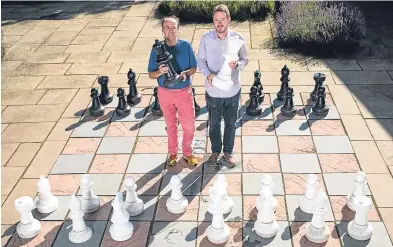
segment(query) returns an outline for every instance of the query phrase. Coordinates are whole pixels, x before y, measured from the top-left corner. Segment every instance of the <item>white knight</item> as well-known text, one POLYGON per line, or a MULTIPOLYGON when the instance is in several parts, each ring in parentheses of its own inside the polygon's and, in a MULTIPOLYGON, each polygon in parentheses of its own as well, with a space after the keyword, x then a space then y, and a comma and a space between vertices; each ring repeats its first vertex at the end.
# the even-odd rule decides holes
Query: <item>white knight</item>
POLYGON ((239 59, 239 55, 238 55, 241 48, 244 44, 244 42, 240 37, 239 35, 235 35, 234 37, 229 37, 228 40, 227 49, 223 56, 224 56, 224 62, 220 70, 217 75, 213 78, 212 82, 213 86, 223 90, 228 90, 233 86, 233 82, 231 78, 232 73, 232 69, 228 66, 231 61, 238 61, 239 59))

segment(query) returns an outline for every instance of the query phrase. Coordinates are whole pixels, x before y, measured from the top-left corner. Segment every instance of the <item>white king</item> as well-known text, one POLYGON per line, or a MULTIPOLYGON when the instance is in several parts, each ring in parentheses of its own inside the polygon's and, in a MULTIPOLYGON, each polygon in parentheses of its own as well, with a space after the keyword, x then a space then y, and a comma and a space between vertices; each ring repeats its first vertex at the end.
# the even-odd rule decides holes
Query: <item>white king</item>
MULTIPOLYGON (((223 90, 228 90, 233 86, 233 82, 231 78, 232 73, 232 69, 228 66, 231 61, 238 61, 239 59, 239 54, 238 56, 239 51, 244 44, 244 42, 240 37, 239 35, 235 35, 234 37, 229 37, 228 39, 227 49, 223 56, 224 56, 224 62, 218 74, 214 77, 212 82, 213 86, 223 90)), ((229 32, 228 35, 229 36, 229 32)))

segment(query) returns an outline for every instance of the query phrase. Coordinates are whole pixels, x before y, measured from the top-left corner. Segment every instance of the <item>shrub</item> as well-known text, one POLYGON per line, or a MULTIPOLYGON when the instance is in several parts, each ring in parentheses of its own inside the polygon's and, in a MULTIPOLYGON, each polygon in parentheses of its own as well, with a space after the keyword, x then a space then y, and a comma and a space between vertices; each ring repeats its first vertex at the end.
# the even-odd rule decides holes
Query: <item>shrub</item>
POLYGON ((282 2, 276 17, 276 26, 278 42, 281 47, 317 51, 321 51, 329 53, 337 51, 339 52, 352 51, 358 46, 360 40, 365 37, 366 31, 366 27, 365 18, 362 12, 353 4, 346 2, 282 2))
POLYGON ((268 13, 272 10, 274 5, 274 1, 269 1, 265 2, 261 1, 214 1, 211 0, 207 1, 162 1, 159 5, 158 12, 163 15, 175 15, 183 21, 202 22, 211 22, 213 9, 216 5, 221 4, 227 5, 231 13, 231 19, 234 20, 262 19, 266 17, 268 13))
POLYGON ((3 42, 4 37, 3 28, 1 31, 1 57, 2 59, 5 53, 5 48, 3 42))

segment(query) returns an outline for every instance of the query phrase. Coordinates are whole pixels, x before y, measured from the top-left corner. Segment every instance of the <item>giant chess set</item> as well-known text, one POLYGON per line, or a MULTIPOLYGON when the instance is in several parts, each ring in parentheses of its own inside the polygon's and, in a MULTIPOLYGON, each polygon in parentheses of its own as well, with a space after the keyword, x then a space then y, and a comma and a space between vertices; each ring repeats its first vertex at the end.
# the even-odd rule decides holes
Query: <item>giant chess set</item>
MULTIPOLYGON (((177 168, 166 167, 162 165, 165 160, 165 155, 157 161, 153 143, 151 149, 138 164, 130 163, 125 173, 122 185, 115 187, 116 191, 112 193, 95 193, 96 184, 92 180, 95 174, 85 173, 80 176, 78 195, 72 194, 67 196, 68 205, 61 205, 58 197, 51 192, 50 180, 42 175, 37 183, 38 191, 37 201, 25 195, 15 200, 15 209, 21 216, 16 228, 16 234, 22 239, 31 239, 37 237, 41 231, 42 222, 33 216, 33 209, 44 215, 55 214, 59 207, 67 208, 70 224, 64 225, 60 234, 67 234, 66 241, 64 236, 53 246, 70 246, 74 244, 89 243, 93 238, 102 239, 102 229, 98 232, 85 220, 87 215, 96 214, 103 206, 102 197, 111 196, 110 211, 105 237, 100 246, 111 246, 110 241, 130 243, 141 236, 137 234, 140 217, 149 213, 149 217, 143 219, 154 226, 147 228, 146 246, 161 246, 161 242, 181 245, 187 242, 188 238, 195 239, 204 234, 206 241, 216 245, 233 244, 237 246, 270 246, 291 246, 290 237, 284 241, 284 231, 291 231, 292 236, 297 234, 295 229, 285 230, 280 222, 289 221, 294 224, 299 213, 303 215, 304 233, 303 243, 314 244, 322 244, 337 240, 339 234, 342 244, 346 242, 342 239, 350 237, 353 245, 347 246, 363 246, 373 240, 374 228, 369 216, 374 207, 367 184, 366 174, 358 169, 351 172, 350 191, 345 192, 345 203, 340 206, 352 214, 352 218, 348 219, 348 224, 332 232, 331 226, 326 222, 340 221, 329 216, 333 207, 329 193, 337 196, 337 190, 332 189, 332 183, 317 173, 330 174, 322 172, 299 172, 303 180, 299 186, 303 189, 293 205, 298 205, 296 209, 281 198, 291 195, 289 183, 284 175, 294 175, 282 168, 273 172, 261 167, 254 171, 261 176, 255 177, 244 177, 253 171, 247 168, 246 155, 259 153, 251 148, 246 149, 248 139, 243 139, 240 154, 243 158, 235 168, 225 170, 225 165, 219 165, 216 171, 202 164, 193 170, 185 164, 179 164, 177 168), (184 216, 184 222, 205 223, 209 224, 204 231, 196 225, 199 234, 186 227, 171 240, 167 239, 174 226, 169 224, 170 219, 181 222, 184 216), (150 182, 137 180, 151 172, 164 177, 155 182, 156 192, 150 195, 159 197, 158 202, 151 204, 140 187, 150 186, 150 182), (233 221, 242 223, 241 240, 235 238, 232 227, 233 221), (227 180, 238 173, 240 178, 234 183, 240 193, 233 193, 233 181, 227 180), (253 205, 254 216, 247 216, 246 206, 253 205), (156 167, 150 171, 136 166, 156 167), (246 195, 255 195, 251 201, 244 199, 246 195), (168 225, 155 228, 162 221, 168 225), (161 231, 166 232, 164 237, 159 235, 161 231), (186 179, 193 172, 196 176, 186 179), (206 204, 202 212, 202 202, 206 204), (237 214, 240 218, 230 217, 237 214), (206 220, 206 215, 210 215, 210 219, 206 220), (189 191, 190 186, 194 191, 189 191)), ((127 118, 145 96, 138 93, 135 71, 131 68, 127 75, 129 93, 123 88, 117 88, 117 105, 113 112, 118 119, 127 118)), ((254 74, 254 82, 250 88, 248 104, 243 107, 248 121, 263 116, 263 108, 271 108, 270 103, 265 103, 266 99, 274 99, 273 94, 265 93, 261 80, 261 71, 256 70, 254 74)), ((294 103, 294 88, 290 86, 290 69, 285 65, 281 71, 281 88, 276 94, 276 100, 281 101, 280 114, 289 119, 294 118, 301 109, 294 103)), ((91 88, 91 101, 86 114, 96 118, 105 115, 105 105, 113 103, 114 97, 109 89, 110 77, 101 75, 98 79, 101 89, 91 88)), ((326 103, 326 92, 324 84, 326 77, 323 73, 315 73, 313 79, 315 83, 314 89, 307 94, 313 103, 309 113, 321 120, 329 114, 329 107, 335 107, 326 103)), ((154 88, 152 104, 148 107, 149 112, 156 116, 162 116, 156 88, 154 88)), ((201 105, 197 103, 195 89, 193 89, 196 116, 203 114, 201 105)), ((342 154, 338 153, 332 160, 336 159, 337 163, 344 162, 342 154)), ((207 242, 190 240, 192 245, 205 246, 207 242)), ((258 162, 269 167, 268 161, 259 160, 251 166, 259 167, 258 162)), ((205 160, 210 151, 205 145, 202 154, 205 160)), ((134 156, 140 155, 138 148, 128 151, 134 156)), ((98 187, 105 187, 105 181, 99 181, 98 187)), ((278 150, 266 152, 281 154, 278 150)))

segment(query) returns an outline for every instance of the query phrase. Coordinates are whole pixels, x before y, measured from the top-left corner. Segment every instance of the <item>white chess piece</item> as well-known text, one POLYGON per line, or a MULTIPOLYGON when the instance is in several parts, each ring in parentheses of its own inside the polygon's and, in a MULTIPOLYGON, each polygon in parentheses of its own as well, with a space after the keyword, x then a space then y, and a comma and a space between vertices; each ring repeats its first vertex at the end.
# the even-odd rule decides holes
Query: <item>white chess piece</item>
POLYGON ((227 190, 228 184, 225 175, 221 174, 218 174, 214 184, 213 183, 213 187, 220 188, 222 188, 225 194, 224 201, 222 202, 225 206, 225 210, 224 210, 223 214, 228 214, 232 211, 234 204, 233 200, 228 195, 227 190))
POLYGON ((367 183, 366 178, 366 174, 363 172, 361 171, 356 174, 356 175, 354 183, 354 188, 352 193, 346 197, 347 201, 346 205, 347 205, 348 208, 354 211, 355 211, 354 206, 353 208, 354 200, 355 198, 359 196, 365 196, 366 194, 365 190, 366 188, 367 183))
POLYGON ((348 233, 353 239, 357 240, 362 241, 370 239, 373 233, 373 229, 372 225, 368 222, 368 214, 371 208, 372 203, 370 198, 369 198, 365 196, 357 196, 353 201, 352 207, 353 206, 354 207, 356 212, 354 220, 350 221, 348 225, 348 233))
POLYGON ((275 236, 277 234, 279 227, 278 223, 277 223, 275 214, 273 210, 272 204, 273 196, 267 194, 265 195, 264 195, 262 207, 258 212, 257 217, 257 221, 255 222, 254 229, 257 235, 263 238, 271 238, 275 236))
POLYGON ((142 213, 144 209, 144 203, 138 196, 136 192, 137 186, 135 182, 132 177, 127 177, 125 180, 124 185, 126 189, 126 199, 124 203, 125 206, 124 206, 127 211, 130 215, 130 216, 134 216, 138 215, 142 213))
POLYGON ((259 195, 256 201, 256 207, 258 211, 261 210, 263 204, 264 196, 267 195, 272 197, 272 207, 274 212, 275 212, 278 206, 278 201, 273 195, 272 188, 273 184, 273 180, 272 176, 268 174, 264 174, 261 181, 261 188, 260 197, 259 195))
POLYGON ((233 82, 231 78, 232 73, 232 69, 228 66, 231 61, 238 61, 239 59, 239 52, 240 48, 244 45, 244 41, 237 35, 233 36, 235 37, 229 37, 228 39, 227 50, 224 54, 224 62, 220 70, 217 75, 213 77, 212 84, 213 86, 223 90, 228 90, 233 86, 233 82))
POLYGON ((72 229, 69 233, 69 240, 73 243, 82 243, 88 241, 92 236, 92 230, 90 227, 86 226, 84 219, 83 220, 84 213, 82 209, 82 204, 79 198, 72 194, 69 203, 70 213, 70 217, 72 220, 72 229))
POLYGON ((328 241, 330 233, 329 229, 325 222, 325 215, 327 211, 327 198, 326 193, 321 190, 319 190, 314 200, 313 213, 311 223, 306 223, 306 238, 310 241, 314 243, 323 243, 328 241))
POLYGON ((180 214, 185 212, 188 206, 188 202, 187 198, 183 196, 181 189, 183 185, 178 175, 173 175, 171 178, 170 182, 171 190, 171 195, 166 202, 167 209, 170 213, 175 214, 180 214))
POLYGON ((214 244, 222 244, 228 241, 230 236, 230 230, 228 225, 224 221, 223 213, 225 209, 225 205, 222 203, 225 199, 225 193, 222 188, 218 188, 212 187, 209 191, 209 197, 208 212, 212 214, 212 221, 211 225, 207 229, 207 236, 208 240, 214 244))
POLYGON ((318 177, 314 174, 310 174, 307 176, 306 185, 307 189, 305 193, 300 199, 299 204, 300 204, 300 208, 303 212, 308 214, 312 214, 313 206, 314 199, 317 194, 319 190, 319 188, 318 177))
POLYGON ((39 212, 43 214, 48 214, 58 209, 58 198, 54 196, 51 192, 51 187, 49 183, 49 180, 42 175, 41 175, 39 180, 37 183, 38 191, 39 195, 39 199, 36 203, 36 207, 39 212))
POLYGON ((132 224, 129 220, 130 214, 125 210, 123 202, 123 196, 121 192, 118 192, 116 196, 112 202, 113 212, 111 219, 112 224, 109 229, 112 239, 116 241, 125 241, 132 237, 134 230, 134 228, 132 224))
POLYGON ((17 226, 16 229, 17 234, 20 238, 27 239, 36 237, 39 233, 41 229, 41 225, 40 221, 39 221, 33 217, 32 212, 31 212, 34 206, 34 202, 32 198, 28 196, 22 196, 24 197, 17 198, 14 203, 15 208, 20 214, 20 221, 17 226))
POLYGON ((94 194, 93 190, 92 189, 93 183, 91 180, 90 176, 87 174, 83 174, 81 178, 80 185, 82 193, 82 209, 84 213, 90 213, 94 212, 98 210, 100 206, 100 198, 94 194))

